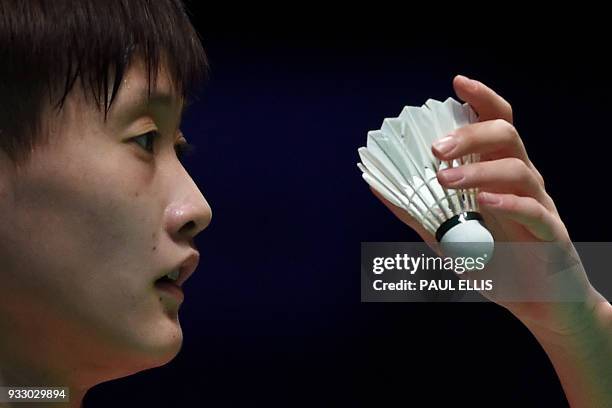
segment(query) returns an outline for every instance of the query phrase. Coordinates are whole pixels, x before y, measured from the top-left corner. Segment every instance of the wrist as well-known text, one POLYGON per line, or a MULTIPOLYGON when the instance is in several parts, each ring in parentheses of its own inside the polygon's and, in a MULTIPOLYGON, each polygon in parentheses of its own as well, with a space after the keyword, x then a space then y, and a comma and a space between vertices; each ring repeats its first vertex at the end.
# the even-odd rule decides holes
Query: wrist
POLYGON ((532 304, 533 308, 539 309, 541 313, 532 313, 525 315, 518 313, 512 313, 541 341, 557 343, 573 339, 579 340, 588 338, 588 333, 606 330, 612 330, 612 305, 590 285, 584 301, 578 302, 555 302, 532 304))
POLYGON ((575 313, 571 321, 566 323, 565 330, 558 330, 558 322, 536 322, 532 319, 525 319, 521 320, 530 330, 550 359, 560 380, 569 403, 573 407, 596 407, 611 406, 610 391, 612 387, 612 367, 610 363, 612 359, 612 306, 594 289, 591 298, 583 303, 580 308, 574 308, 575 313))

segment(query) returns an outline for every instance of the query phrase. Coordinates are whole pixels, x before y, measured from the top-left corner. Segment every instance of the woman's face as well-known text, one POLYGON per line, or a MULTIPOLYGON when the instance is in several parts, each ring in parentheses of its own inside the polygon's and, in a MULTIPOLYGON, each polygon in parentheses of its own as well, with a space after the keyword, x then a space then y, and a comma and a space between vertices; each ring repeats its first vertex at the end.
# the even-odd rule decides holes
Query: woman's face
POLYGON ((128 72, 107 119, 84 98, 80 89, 73 91, 60 115, 51 114, 49 145, 35 150, 28 165, 17 172, 9 168, 6 157, 0 156, 0 296, 1 365, 5 368, 33 359, 40 367, 63 366, 66 377, 77 371, 80 378, 117 377, 166 363, 177 354, 183 341, 177 313, 181 299, 155 287, 155 281, 197 255, 192 238, 209 224, 212 211, 199 189, 176 157, 174 146, 182 136, 179 129, 182 100, 173 96, 170 82, 162 68, 149 105, 146 97, 147 85, 145 71, 140 63, 134 63, 128 72))

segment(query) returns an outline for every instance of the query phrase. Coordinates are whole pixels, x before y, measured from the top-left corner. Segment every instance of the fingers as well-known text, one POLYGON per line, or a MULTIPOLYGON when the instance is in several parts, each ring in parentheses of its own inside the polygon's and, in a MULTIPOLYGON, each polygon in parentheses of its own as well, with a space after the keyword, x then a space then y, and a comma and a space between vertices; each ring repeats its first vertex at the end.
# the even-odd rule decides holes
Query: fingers
POLYGON ((480 121, 484 121, 496 119, 502 119, 513 124, 513 115, 511 105, 505 100, 491 89, 479 81, 472 80, 462 75, 457 75, 452 82, 458 97, 465 102, 472 106, 479 116, 480 121))
POLYGON ((540 203, 535 199, 531 197, 521 197, 511 194, 499 194, 487 192, 480 192, 477 197, 478 202, 480 206, 495 214, 501 215, 508 218, 522 226, 536 238, 543 241, 549 241, 565 239, 567 235, 565 229, 555 216, 540 203))
POLYGON ((436 176, 441 185, 447 188, 458 189, 476 188, 493 193, 507 193, 536 199, 548 209, 554 212, 554 204, 551 198, 547 195, 534 172, 524 161, 514 157, 492 161, 473 163, 439 171, 436 176))
POLYGON ((497 119, 484 122, 480 122, 468 125, 455 130, 452 134, 440 139, 433 143, 432 151, 437 158, 444 161, 448 161, 459 158, 473 153, 481 154, 483 160, 489 160, 506 157, 515 157, 529 164, 528 156, 522 141, 517 131, 513 125, 506 121, 501 119, 497 119))
POLYGON ((511 157, 519 159, 526 163, 534 174, 540 186, 544 189, 544 179, 529 159, 523 143, 515 127, 504 119, 497 119, 484 122, 475 123, 456 129, 453 133, 434 142, 432 148, 432 152, 439 160, 448 161, 459 159, 470 154, 480 154, 482 160, 492 160, 511 157))

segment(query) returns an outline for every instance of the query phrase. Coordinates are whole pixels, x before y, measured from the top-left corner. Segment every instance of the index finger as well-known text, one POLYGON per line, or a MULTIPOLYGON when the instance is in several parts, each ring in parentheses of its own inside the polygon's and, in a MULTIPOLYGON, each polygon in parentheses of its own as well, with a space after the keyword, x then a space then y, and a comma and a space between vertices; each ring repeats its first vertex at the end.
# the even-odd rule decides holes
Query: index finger
POLYGON ((490 88, 478 81, 470 79, 462 75, 457 75, 453 81, 453 85, 458 97, 469 104, 475 110, 479 117, 480 121, 484 121, 498 119, 502 119, 513 124, 513 115, 511 105, 503 98, 490 88))

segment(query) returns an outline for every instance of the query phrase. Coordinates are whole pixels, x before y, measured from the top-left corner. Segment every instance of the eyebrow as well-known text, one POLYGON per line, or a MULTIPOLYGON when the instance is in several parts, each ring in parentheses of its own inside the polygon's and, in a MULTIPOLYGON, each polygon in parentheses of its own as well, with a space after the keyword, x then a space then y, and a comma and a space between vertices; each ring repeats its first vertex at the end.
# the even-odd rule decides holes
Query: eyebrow
MULTIPOLYGON (((160 105, 168 107, 172 105, 176 101, 176 96, 170 93, 162 91, 158 91, 152 92, 149 97, 148 92, 144 91, 139 95, 139 99, 138 105, 160 105)), ((181 110, 179 114, 179 119, 182 119, 187 107, 186 101, 182 101, 182 105, 181 110)))
MULTIPOLYGON (((149 108, 152 106, 160 106, 168 108, 174 104, 177 100, 176 95, 165 91, 152 91, 149 96, 147 89, 142 89, 135 98, 135 101, 131 102, 129 108, 124 108, 120 106, 119 107, 122 112, 118 116, 128 116, 149 108)), ((188 105, 187 100, 182 100, 182 104, 178 119, 178 123, 180 124, 188 105)), ((179 132, 182 136, 182 133, 179 128, 179 132)))

